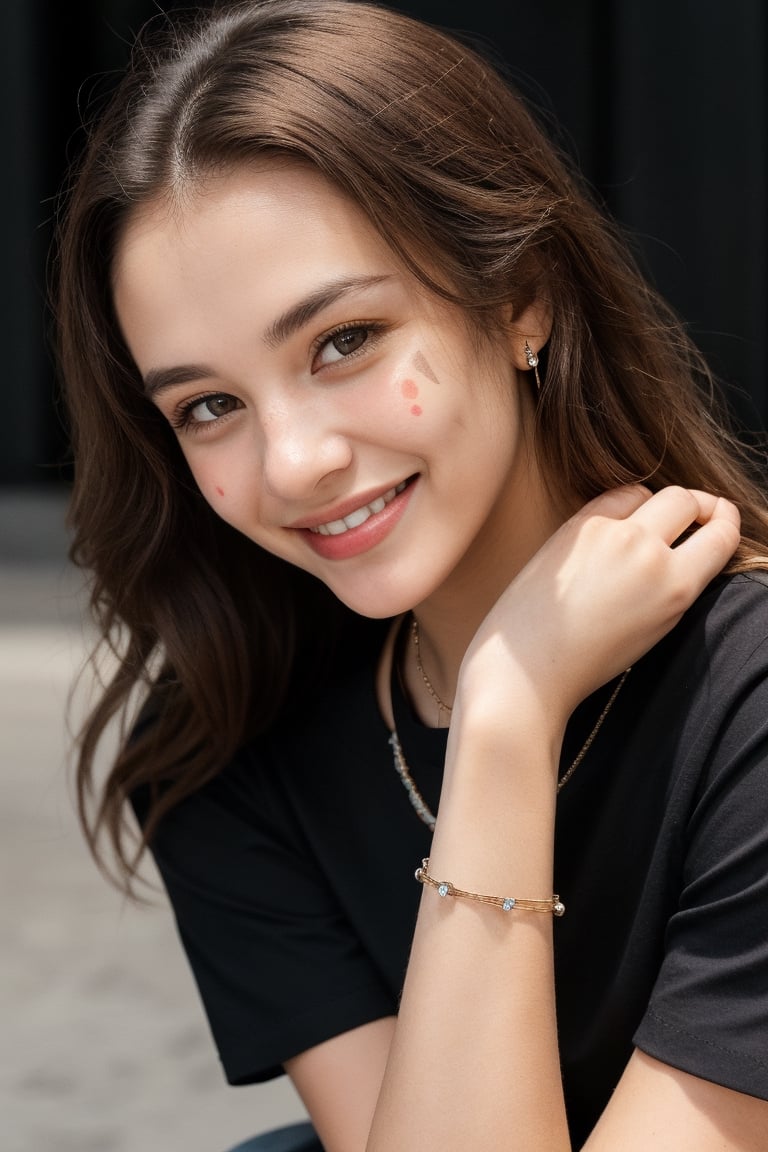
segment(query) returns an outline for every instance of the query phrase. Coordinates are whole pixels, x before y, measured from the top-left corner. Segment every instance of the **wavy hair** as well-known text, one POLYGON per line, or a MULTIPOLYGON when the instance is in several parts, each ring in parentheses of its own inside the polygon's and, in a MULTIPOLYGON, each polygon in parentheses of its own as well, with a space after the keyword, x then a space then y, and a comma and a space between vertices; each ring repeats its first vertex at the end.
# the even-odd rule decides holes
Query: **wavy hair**
POLYGON ((148 399, 115 320, 110 283, 115 243, 139 206, 163 199, 180 202, 210 175, 276 153, 312 163, 356 202, 402 263, 422 284, 487 326, 504 306, 520 309, 534 298, 548 298, 554 316, 537 414, 537 447, 554 494, 572 507, 617 484, 642 481, 654 489, 672 482, 707 489, 735 500, 742 513, 743 539, 731 569, 761 566, 768 548, 768 513, 752 459, 729 428, 707 368, 679 320, 641 275, 629 244, 497 65, 460 38, 379 5, 353 0, 256 0, 150 22, 137 41, 129 68, 90 130, 61 213, 55 248, 57 346, 75 462, 70 518, 73 560, 91 575, 91 603, 97 626, 117 661, 78 739, 77 789, 80 818, 89 844, 99 864, 129 889, 144 848, 165 812, 219 771, 242 743, 276 722, 345 630, 349 614, 318 581, 264 552, 218 519, 197 491, 172 432, 148 399), (121 742, 105 781, 97 780, 96 752, 110 723, 151 695, 153 719, 121 742), (130 836, 125 803, 141 788, 149 791, 149 815, 138 836, 130 836), (107 870, 100 833, 106 833, 117 867, 107 870))

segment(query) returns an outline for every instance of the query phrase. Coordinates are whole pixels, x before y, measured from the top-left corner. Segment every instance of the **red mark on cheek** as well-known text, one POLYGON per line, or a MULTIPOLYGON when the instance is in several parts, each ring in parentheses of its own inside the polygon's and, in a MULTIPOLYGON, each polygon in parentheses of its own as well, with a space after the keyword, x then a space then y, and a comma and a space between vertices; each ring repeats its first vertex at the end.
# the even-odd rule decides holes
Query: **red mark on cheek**
POLYGON ((224 490, 220 486, 216 486, 215 490, 216 490, 217 494, 223 497, 225 495, 224 490))
MULTIPOLYGON (((401 383, 401 392, 404 398, 410 400, 415 400, 419 394, 419 390, 417 385, 413 380, 407 379, 401 383)), ((410 409, 411 414, 415 416, 421 415, 423 410, 421 406, 417 404, 413 404, 410 409)))

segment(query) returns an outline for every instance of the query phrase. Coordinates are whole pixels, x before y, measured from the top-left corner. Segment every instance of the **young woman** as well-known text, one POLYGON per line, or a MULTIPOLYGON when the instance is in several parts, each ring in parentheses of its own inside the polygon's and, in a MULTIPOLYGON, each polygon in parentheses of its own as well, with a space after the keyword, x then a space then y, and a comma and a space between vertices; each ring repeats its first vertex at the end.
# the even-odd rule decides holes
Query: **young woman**
POLYGON ((95 852, 106 832, 128 883, 148 845, 165 882, 229 1082, 240 1084, 289 1072, 328 1152, 448 1152, 453 1149, 758 1152, 768 1134, 768 588, 768 508, 746 458, 710 408, 708 373, 677 320, 640 277, 625 246, 514 93, 475 52, 436 30, 384 8, 341 0, 266 0, 178 22, 156 44, 150 32, 92 134, 61 223, 58 304, 61 358, 76 456, 73 557, 93 576, 93 608, 120 665, 81 735, 79 780, 83 826, 95 852), (120 713, 132 727, 105 782, 96 779, 93 757, 106 726, 120 713), (129 803, 142 834, 130 841, 129 803))

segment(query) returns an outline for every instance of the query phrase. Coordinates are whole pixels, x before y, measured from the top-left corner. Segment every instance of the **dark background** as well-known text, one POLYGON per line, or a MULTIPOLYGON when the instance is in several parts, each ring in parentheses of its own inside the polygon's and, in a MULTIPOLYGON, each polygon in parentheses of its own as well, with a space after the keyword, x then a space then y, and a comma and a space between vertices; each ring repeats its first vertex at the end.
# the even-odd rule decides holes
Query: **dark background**
MULTIPOLYGON (((391 5, 476 38, 505 62, 524 93, 560 125, 560 141, 573 153, 612 213, 635 235, 645 270, 681 315, 720 378, 734 417, 749 437, 768 427, 767 341, 768 301, 768 246, 766 238, 768 143, 766 64, 768 57, 768 7, 760 0, 415 0, 391 5)), ((65 431, 58 404, 45 296, 46 265, 56 196, 81 145, 80 115, 109 90, 116 72, 125 64, 132 34, 159 10, 154 0, 81 0, 76 4, 42 0, 5 0, 1 60, 6 164, 0 185, 3 267, 1 308, 4 369, 0 384, 0 485, 63 486, 71 479, 65 431)), ((186 6, 172 0, 158 5, 166 9, 186 6)))

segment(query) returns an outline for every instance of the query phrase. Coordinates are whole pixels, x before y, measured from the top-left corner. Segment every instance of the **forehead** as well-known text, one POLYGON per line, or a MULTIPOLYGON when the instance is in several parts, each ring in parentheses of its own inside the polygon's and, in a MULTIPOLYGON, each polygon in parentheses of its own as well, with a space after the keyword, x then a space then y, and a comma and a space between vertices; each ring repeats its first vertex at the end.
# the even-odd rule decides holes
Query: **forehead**
POLYGON ((116 248, 112 279, 116 311, 124 335, 137 361, 144 359, 143 349, 155 357, 193 346, 200 333, 216 331, 228 339, 243 326, 267 326, 276 315, 330 279, 403 274, 395 256, 358 207, 316 169, 300 163, 272 161, 214 176, 174 197, 139 207, 127 222, 116 248))
MULTIPOLYGON (((136 257, 145 258, 150 249, 178 250, 210 258, 231 247, 259 245, 264 257, 281 262, 280 247, 287 256, 286 241, 292 236, 311 235, 324 251, 339 247, 354 255, 358 249, 394 260, 392 252, 356 203, 313 166, 288 159, 274 159, 216 174, 138 207, 126 220, 116 245, 114 278, 116 282, 134 264, 136 257)), ((303 255, 310 259, 313 250, 308 248, 303 255)))

